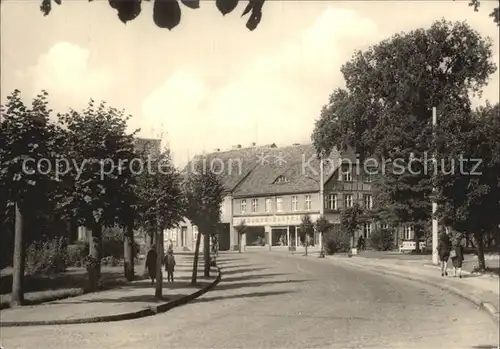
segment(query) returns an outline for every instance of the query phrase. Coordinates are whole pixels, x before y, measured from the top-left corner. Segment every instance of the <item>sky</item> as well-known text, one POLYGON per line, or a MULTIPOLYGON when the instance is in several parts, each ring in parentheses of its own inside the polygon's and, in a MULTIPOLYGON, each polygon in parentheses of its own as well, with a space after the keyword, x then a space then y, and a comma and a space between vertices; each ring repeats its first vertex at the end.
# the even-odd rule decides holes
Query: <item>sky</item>
MULTIPOLYGON (((438 19, 466 21, 483 35, 493 39, 496 65, 499 65, 499 29, 488 16, 496 2, 483 1, 481 10, 476 13, 463 1, 269 1, 264 5, 262 22, 254 32, 247 31, 241 14, 247 2, 242 0, 234 12, 222 17, 212 1, 202 1, 200 9, 195 10, 183 7, 181 24, 171 31, 157 28, 152 21, 152 3, 144 3, 141 16, 125 25, 118 20, 116 13, 105 0, 96 0, 90 3, 85 0, 64 1, 60 7, 53 3, 52 13, 46 18, 40 13, 38 0, 1 0, 1 101, 17 87, 26 99, 30 99, 43 89, 49 91, 51 107, 56 111, 84 108, 90 97, 131 114, 130 130, 141 128, 139 135, 145 137, 162 137, 164 144, 170 147, 174 162, 181 166, 195 154, 242 145, 275 143, 279 146, 309 143, 314 123, 332 91, 344 85, 340 68, 358 48, 362 50, 396 33, 429 26, 438 19)), ((496 103, 499 98, 499 74, 497 70, 477 104, 484 104, 486 99, 496 103)))

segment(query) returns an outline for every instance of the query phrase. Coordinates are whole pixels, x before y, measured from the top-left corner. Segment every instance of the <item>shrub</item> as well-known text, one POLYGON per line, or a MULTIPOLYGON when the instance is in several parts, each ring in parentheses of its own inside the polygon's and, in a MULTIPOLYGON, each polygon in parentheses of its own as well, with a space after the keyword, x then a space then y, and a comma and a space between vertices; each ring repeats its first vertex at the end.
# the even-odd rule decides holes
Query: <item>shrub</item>
POLYGON ((121 265, 121 259, 116 258, 112 256, 108 256, 101 259, 101 265, 104 266, 109 266, 113 267, 121 265))
POLYGON ((349 252, 351 247, 350 242, 351 240, 349 234, 345 230, 341 229, 332 229, 325 234, 325 251, 328 255, 332 255, 336 253, 343 252, 349 252))
POLYGON ((67 252, 68 253, 67 266, 78 267, 82 267, 84 258, 89 252, 89 245, 82 242, 80 242, 72 245, 68 245, 67 252))
POLYGON ((385 229, 379 228, 372 232, 369 238, 369 243, 372 248, 379 251, 386 251, 394 249, 394 231, 390 229, 385 229))
POLYGON ((67 262, 68 258, 66 241, 64 237, 54 238, 55 239, 37 241, 33 242, 28 248, 26 252, 26 270, 28 274, 35 275, 49 275, 59 273, 66 270, 67 262))
MULTIPOLYGON (((118 265, 121 263, 117 260, 122 260, 124 257, 124 248, 123 235, 122 236, 116 228, 108 229, 103 232, 102 249, 102 265, 118 265), (109 262, 112 260, 106 257, 112 257, 117 261, 109 262)), ((89 246, 88 242, 80 242, 68 246, 68 266, 80 267, 84 266, 83 260, 89 253, 89 246)), ((140 249, 139 244, 134 240, 133 254, 136 259, 140 249)))

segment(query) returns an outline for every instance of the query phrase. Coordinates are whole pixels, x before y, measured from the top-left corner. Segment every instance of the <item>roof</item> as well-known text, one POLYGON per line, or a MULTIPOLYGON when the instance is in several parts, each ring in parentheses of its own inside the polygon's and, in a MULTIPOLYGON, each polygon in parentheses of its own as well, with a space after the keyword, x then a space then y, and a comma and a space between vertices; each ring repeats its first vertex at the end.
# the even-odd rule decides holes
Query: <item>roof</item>
POLYGON ((136 150, 140 152, 144 152, 149 155, 152 156, 156 156, 160 154, 161 152, 161 139, 157 139, 141 138, 136 137, 134 141, 136 150))
MULTIPOLYGON (((286 147, 261 149, 255 160, 257 164, 241 183, 233 190, 233 197, 257 196, 319 191, 319 184, 320 162, 316 155, 316 151, 313 145, 295 145, 286 147), (285 181, 279 183, 275 181, 282 175, 285 181)), ((324 161, 324 184, 330 178, 338 166, 338 160, 341 156, 335 149, 328 159, 324 161)))
POLYGON ((203 166, 203 170, 208 170, 211 168, 219 174, 223 185, 227 192, 232 192, 242 180, 246 178, 249 174, 257 165, 258 154, 268 149, 271 149, 272 145, 266 145, 264 146, 257 146, 233 149, 226 151, 219 151, 207 154, 199 155, 195 156, 186 166, 183 171, 184 175, 189 175, 189 173, 195 171, 197 166, 203 166))

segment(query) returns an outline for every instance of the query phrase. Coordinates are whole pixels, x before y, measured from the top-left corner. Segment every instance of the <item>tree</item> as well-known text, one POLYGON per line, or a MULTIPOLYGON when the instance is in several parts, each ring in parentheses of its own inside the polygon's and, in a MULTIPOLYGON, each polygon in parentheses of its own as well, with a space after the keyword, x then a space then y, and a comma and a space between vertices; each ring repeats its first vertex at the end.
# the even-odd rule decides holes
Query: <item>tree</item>
POLYGON ((309 214, 306 214, 301 217, 300 231, 305 244, 305 256, 309 255, 308 254, 308 249, 309 241, 311 236, 314 232, 314 225, 309 214))
POLYGON ((244 234, 247 232, 248 228, 246 224, 245 220, 242 220, 239 225, 238 225, 234 227, 238 235, 238 241, 239 253, 243 252, 242 251, 242 242, 244 234))
MULTIPOLYGON (((153 9, 153 20, 156 26, 170 30, 176 27, 181 21, 181 7, 178 0, 154 0, 153 9)), ((120 21, 126 23, 135 19, 140 15, 142 8, 142 0, 108 0, 110 7, 116 10, 120 21)), ((242 17, 250 13, 246 26, 249 30, 253 31, 257 27, 261 20, 262 16, 262 10, 265 0, 250 0, 242 13, 242 17)), ((219 11, 224 15, 231 13, 237 6, 240 0, 216 0, 216 5, 219 11)), ((41 0, 40 9, 45 16, 51 12, 52 4, 52 0, 41 0)), ((199 9, 200 0, 180 0, 182 4, 191 9, 199 9)), ((54 0, 57 4, 61 4, 62 0, 54 0)), ((151 0, 143 0, 147 2, 151 0)))
POLYGON ((89 256, 87 260, 91 289, 96 289, 100 280, 100 266, 102 243, 102 227, 110 227, 118 223, 126 201, 129 186, 132 180, 132 168, 131 161, 134 157, 134 151, 133 138, 135 133, 130 134, 126 133, 128 117, 124 117, 124 112, 108 106, 103 102, 96 108, 92 99, 87 108, 80 112, 73 110, 59 116, 60 122, 66 130, 66 137, 69 149, 66 158, 71 160, 67 174, 73 183, 68 190, 69 206, 69 214, 75 217, 79 224, 91 228, 91 238, 89 242, 89 256))
MULTIPOLYGON (((153 7, 153 20, 156 25, 161 28, 166 28, 170 30, 177 26, 180 22, 181 18, 181 8, 177 0, 155 0, 153 7)), ((124 23, 135 19, 140 15, 142 7, 142 0, 109 0, 110 7, 116 10, 120 21, 124 23)), ((261 20, 262 16, 262 9, 266 0, 250 0, 248 4, 243 12, 242 17, 249 13, 250 15, 246 25, 247 28, 252 31, 257 27, 261 20)), ((240 0, 216 0, 216 5, 219 11, 224 15, 231 13, 237 6, 240 0)), ((51 0, 41 0, 40 9, 45 16, 49 14, 52 8, 51 0)), ((186 6, 192 9, 199 8, 200 0, 179 0, 186 6)), ((500 25, 499 14, 499 7, 496 7, 489 15, 497 25, 500 25)), ((470 0, 469 6, 473 6, 476 13, 480 8, 480 0, 470 0)), ((53 0, 60 6, 63 0, 53 0)), ((143 0, 149 2, 151 0, 143 0)))
POLYGON ((0 113, 2 117, 0 125, 1 132, 0 143, 0 186, 6 200, 7 208, 14 207, 15 217, 15 223, 13 264, 12 305, 21 305, 24 300, 23 284, 25 260, 25 221, 27 217, 35 217, 49 201, 49 197, 53 195, 58 185, 55 175, 56 160, 60 154, 62 146, 57 127, 49 122, 51 111, 48 107, 47 93, 43 91, 34 99, 30 109, 22 102, 20 90, 14 90, 11 95, 7 97, 7 104, 1 107, 0 113))
MULTIPOLYGON (((489 17, 492 17, 494 22, 498 25, 496 26, 500 26, 500 7, 497 7, 493 9, 493 10, 489 15, 489 17)), ((473 7, 475 12, 478 12, 481 4, 481 1, 479 0, 470 0, 469 4, 467 4, 471 7, 473 7)))
POLYGON ((351 238, 351 247, 353 248, 355 245, 354 237, 355 239, 355 233, 359 228, 363 221, 362 222, 363 211, 359 205, 359 204, 355 203, 352 207, 347 208, 342 211, 340 217, 340 222, 342 229, 346 231, 351 238))
POLYGON ((435 181, 437 191, 438 213, 444 225, 459 233, 474 237, 478 258, 479 269, 483 271, 486 267, 484 256, 484 238, 497 229, 500 223, 498 212, 500 212, 500 144, 498 137, 500 130, 500 109, 499 104, 492 106, 488 104, 470 114, 446 114, 442 117, 436 132, 436 147, 438 154, 438 169, 435 181))
POLYGON ((186 207, 184 194, 182 190, 182 178, 179 173, 172 164, 171 158, 169 152, 163 152, 158 159, 152 158, 148 159, 148 169, 144 169, 138 178, 137 193, 139 204, 140 223, 149 230, 155 232, 156 239, 155 243, 158 257, 157 266, 156 286, 155 297, 162 297, 162 265, 164 250, 163 231, 174 227, 183 219, 186 207))
MULTIPOLYGON (((219 176, 212 171, 203 168, 203 164, 198 164, 197 168, 188 174, 185 183, 184 188, 187 201, 187 205, 186 216, 192 223, 198 227, 199 232, 197 237, 193 267, 192 284, 196 284, 200 242, 201 238, 200 233, 208 236, 217 229, 217 225, 220 221, 221 211, 220 211, 224 196, 224 188, 219 176)), ((205 261, 204 270, 205 276, 209 276, 210 266, 209 255, 205 255, 205 261)), ((209 250, 209 245, 204 247, 209 250)))
POLYGON ((382 206, 389 210, 388 214, 397 223, 407 222, 415 225, 415 240, 419 239, 427 222, 431 219, 430 197, 432 192, 432 175, 427 169, 431 166, 433 144, 431 116, 433 107, 453 113, 470 111, 470 94, 479 93, 496 68, 492 60, 492 40, 482 38, 479 33, 465 23, 453 23, 442 20, 434 23, 429 29, 420 29, 397 35, 385 40, 363 52, 359 51, 341 69, 346 82, 346 89, 337 89, 330 97, 329 104, 322 109, 321 117, 316 123, 312 138, 318 153, 329 154, 334 147, 344 150, 349 146, 355 149, 363 161, 369 157, 378 162, 378 169, 383 175, 378 188, 382 193, 382 206))
POLYGON ((315 228, 318 233, 319 231, 321 243, 320 258, 324 258, 325 256, 325 250, 324 252, 325 246, 325 235, 331 228, 331 223, 322 216, 320 216, 316 221, 314 224, 314 228, 315 228))

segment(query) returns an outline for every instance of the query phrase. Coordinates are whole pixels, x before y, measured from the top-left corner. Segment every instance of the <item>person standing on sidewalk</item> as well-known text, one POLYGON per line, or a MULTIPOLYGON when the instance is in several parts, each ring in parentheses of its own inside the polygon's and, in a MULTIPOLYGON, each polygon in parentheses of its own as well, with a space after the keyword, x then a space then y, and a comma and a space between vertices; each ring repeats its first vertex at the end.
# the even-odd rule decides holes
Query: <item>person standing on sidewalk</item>
POLYGON ((462 238, 461 236, 457 236, 453 243, 453 246, 450 255, 452 261, 453 267, 453 277, 457 277, 457 268, 458 270, 458 275, 460 279, 463 276, 461 275, 462 271, 462 265, 464 258, 463 248, 462 243, 462 238))
POLYGON ((442 276, 448 275, 447 270, 447 265, 450 255, 451 247, 451 243, 449 235, 445 232, 442 232, 439 237, 439 239, 437 249, 441 265, 441 272, 442 276))
POLYGON ((156 273, 157 255, 155 247, 153 244, 151 248, 148 252, 146 258, 146 267, 148 271, 148 274, 151 279, 152 284, 154 284, 156 277, 156 273))
POLYGON ((167 273, 167 282, 174 282, 174 274, 176 262, 173 254, 173 250, 169 249, 165 258, 165 269, 167 273))

